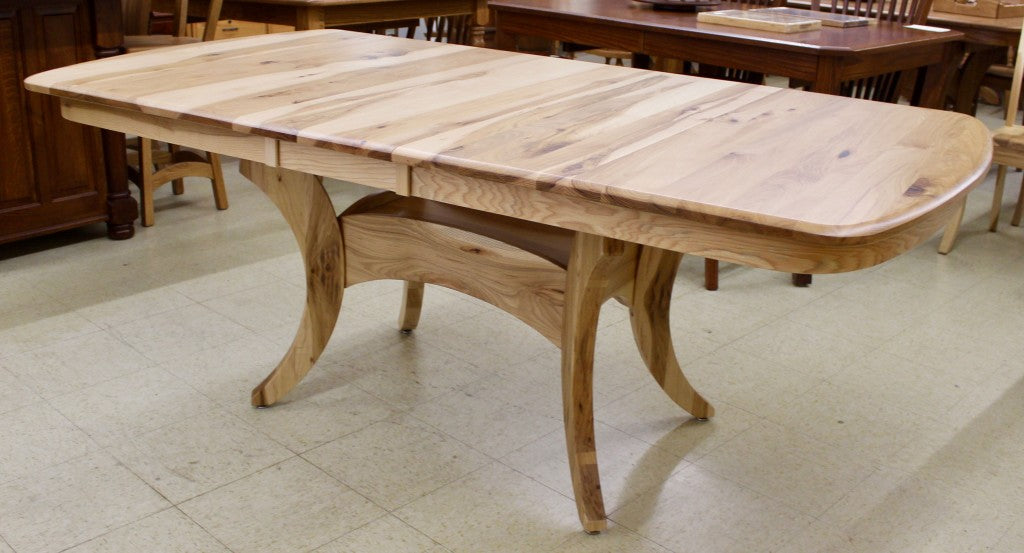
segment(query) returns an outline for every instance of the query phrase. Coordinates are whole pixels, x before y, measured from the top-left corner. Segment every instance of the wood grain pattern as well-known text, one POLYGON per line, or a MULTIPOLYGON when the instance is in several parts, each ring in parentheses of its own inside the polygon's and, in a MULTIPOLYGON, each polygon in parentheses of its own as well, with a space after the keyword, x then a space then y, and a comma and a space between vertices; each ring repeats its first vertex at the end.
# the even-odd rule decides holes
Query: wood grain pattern
POLYGON ((398 327, 404 333, 411 333, 417 326, 420 318, 425 289, 424 283, 404 281, 402 303, 398 320, 398 327))
POLYGON ((592 378, 597 321, 602 303, 613 296, 630 308, 636 342, 651 374, 671 399, 700 420, 713 416, 714 410, 688 382, 677 362, 669 333, 669 305, 680 254, 583 233, 569 233, 556 227, 524 223, 502 217, 384 192, 362 198, 339 216, 345 243, 345 287, 377 279, 406 279, 399 329, 410 331, 418 324, 424 282, 444 286, 479 298, 519 318, 562 349, 563 402, 569 463, 581 523, 587 532, 599 532, 606 527, 594 436, 592 404, 592 378))
POLYGON ((27 82, 33 90, 249 133, 425 168, 440 167, 549 194, 688 220, 707 221, 738 230, 771 228, 843 240, 885 233, 950 202, 978 180, 990 155, 986 129, 973 118, 789 91, 456 46, 337 31, 317 31, 301 34, 278 34, 176 48, 172 53, 141 53, 115 63, 101 62, 35 76, 27 82))
POLYGON ((572 248, 566 276, 564 317, 562 323, 562 370, 563 414, 569 463, 578 514, 584 530, 590 533, 599 532, 607 528, 601 491, 594 434, 592 378, 596 329, 601 306, 607 298, 632 281, 635 274, 638 248, 634 245, 586 233, 576 233, 572 248))
MULTIPOLYGON (((557 346, 561 345, 561 327, 565 270, 557 264, 537 254, 515 246, 513 239, 499 240, 516 232, 516 223, 478 213, 462 213, 461 224, 477 217, 482 225, 461 225, 481 230, 484 235, 443 224, 450 218, 427 215, 420 220, 410 217, 417 206, 405 206, 423 201, 386 194, 354 205, 340 216, 346 245, 346 286, 383 278, 435 284, 462 292, 487 302, 515 316, 535 329, 557 346)), ((414 313, 408 312, 401 316, 400 328, 404 330, 411 328, 406 322, 414 313)), ((560 229, 548 228, 553 242, 559 242, 560 229)))
POLYGON ((846 272, 873 266, 908 250, 928 238, 946 223, 962 196, 906 224, 875 235, 838 238, 801 233, 766 226, 756 227, 736 225, 729 221, 711 219, 693 220, 675 216, 623 209, 617 206, 587 202, 518 186, 469 177, 438 169, 414 172, 413 194, 419 197, 583 232, 596 233, 626 241, 778 271, 814 274, 846 272))
POLYGON ((345 278, 344 250, 342 237, 332 203, 319 178, 311 175, 244 161, 241 165, 242 173, 263 190, 279 209, 294 234, 304 261, 307 278, 306 286, 307 296, 299 328, 293 342, 281 362, 252 392, 252 405, 257 406, 269 406, 276 402, 302 380, 319 357, 332 333, 340 311, 345 278))
POLYGON ((708 419, 714 415, 714 408, 691 385, 679 367, 670 333, 669 318, 672 290, 676 271, 682 256, 675 252, 648 247, 640 249, 630 304, 630 318, 637 346, 651 374, 665 392, 675 403, 698 419, 708 419))

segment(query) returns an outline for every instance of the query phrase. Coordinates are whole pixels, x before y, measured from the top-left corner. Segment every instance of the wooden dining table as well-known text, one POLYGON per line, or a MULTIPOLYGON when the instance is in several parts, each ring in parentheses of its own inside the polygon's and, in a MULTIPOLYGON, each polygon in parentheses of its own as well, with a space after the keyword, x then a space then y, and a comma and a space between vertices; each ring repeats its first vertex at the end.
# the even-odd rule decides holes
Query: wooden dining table
POLYGON ((1024 17, 992 18, 932 11, 928 18, 928 24, 949 28, 963 33, 966 56, 954 83, 954 109, 961 113, 974 114, 976 109, 978 93, 987 70, 993 65, 1006 62, 1008 50, 1017 46, 1024 21, 1024 17))
MULTIPOLYGON (((514 51, 518 36, 532 36, 622 50, 648 56, 660 56, 787 77, 810 83, 810 91, 838 95, 842 82, 898 71, 924 69, 924 77, 916 84, 919 95, 913 103, 927 107, 942 107, 944 88, 948 74, 953 68, 961 34, 956 31, 929 32, 889 22, 860 27, 843 28, 829 27, 791 34, 698 22, 694 12, 655 10, 650 4, 625 0, 489 0, 495 19, 497 47, 514 51)), ((740 6, 722 2, 721 9, 740 6)))
MULTIPOLYGON (((487 0, 224 0, 221 15, 225 19, 293 26, 298 30, 310 30, 432 17, 471 14, 473 18, 472 45, 484 46, 485 28, 490 24, 487 0)), ((210 0, 189 0, 189 14, 198 18, 205 18, 210 0)), ((152 5, 155 10, 173 13, 175 0, 152 0, 152 5)))
POLYGON ((416 328, 424 283, 437 284, 481 298, 520 319, 561 349, 562 399, 570 471, 581 524, 590 533, 606 528, 594 436, 592 372, 600 306, 612 297, 628 306, 637 346, 652 376, 672 400, 699 420, 713 416, 713 407, 689 383, 676 360, 667 320, 679 258, 686 252, 785 272, 832 273, 868 268, 905 252, 939 230, 987 172, 992 153, 988 131, 978 120, 961 114, 585 62, 326 29, 217 41, 126 55, 37 74, 25 81, 30 90, 59 97, 66 119, 237 157, 245 174, 272 199, 293 231, 306 266, 307 298, 296 338, 278 366, 253 392, 252 403, 263 407, 277 402, 309 372, 331 337, 347 286, 383 278, 407 281, 399 328, 416 328), (337 214, 321 178, 332 177, 381 189, 337 214))

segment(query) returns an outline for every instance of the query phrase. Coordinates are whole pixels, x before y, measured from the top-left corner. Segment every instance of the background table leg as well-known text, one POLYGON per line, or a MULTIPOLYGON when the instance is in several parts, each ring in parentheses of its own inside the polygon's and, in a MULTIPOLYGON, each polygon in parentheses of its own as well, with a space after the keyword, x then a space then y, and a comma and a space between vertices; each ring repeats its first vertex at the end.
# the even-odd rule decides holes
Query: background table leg
POLYGON ((319 177, 251 162, 243 162, 242 173, 264 191, 279 209, 293 231, 303 257, 306 272, 307 294, 304 311, 297 333, 291 346, 279 364, 252 392, 252 404, 256 406, 270 406, 285 395, 305 376, 321 354, 333 331, 340 310, 344 284, 344 254, 342 238, 334 207, 319 177))

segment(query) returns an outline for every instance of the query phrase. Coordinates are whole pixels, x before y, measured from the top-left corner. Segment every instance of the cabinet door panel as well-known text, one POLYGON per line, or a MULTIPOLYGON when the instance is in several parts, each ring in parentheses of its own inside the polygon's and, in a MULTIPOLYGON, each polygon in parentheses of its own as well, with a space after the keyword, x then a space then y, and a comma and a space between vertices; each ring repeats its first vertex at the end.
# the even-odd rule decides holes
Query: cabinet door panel
MULTIPOLYGON (((36 169, 40 179, 47 183, 43 188, 43 202, 56 202, 77 199, 81 202, 87 202, 85 197, 101 195, 104 187, 102 176, 95 167, 102 164, 98 131, 66 120, 61 116, 59 104, 54 98, 32 94, 29 108, 40 113, 40 124, 33 129, 36 151, 46 151, 47 156, 38 155, 36 169)), ((93 58, 90 45, 91 28, 87 6, 83 2, 35 7, 31 23, 35 36, 37 66, 29 68, 30 74, 72 64, 93 58)))
POLYGON ((27 115, 26 93, 22 85, 23 66, 19 55, 20 31, 14 10, 0 11, 0 130, 0 152, 4 153, 0 161, 0 212, 13 206, 37 204, 39 200, 36 194, 35 175, 32 169, 33 159, 27 115))
POLYGON ((91 6, 89 0, 0 0, 0 98, 2 102, 0 124, 0 243, 107 219, 105 170, 99 131, 63 120, 57 99, 24 91, 22 80, 30 74, 95 58, 91 6))

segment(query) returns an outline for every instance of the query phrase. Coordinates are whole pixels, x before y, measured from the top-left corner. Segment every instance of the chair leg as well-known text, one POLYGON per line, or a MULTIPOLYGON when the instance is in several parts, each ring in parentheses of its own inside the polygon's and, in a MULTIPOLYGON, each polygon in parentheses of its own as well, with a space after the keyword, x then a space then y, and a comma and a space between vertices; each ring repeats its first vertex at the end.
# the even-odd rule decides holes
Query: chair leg
POLYGON ((705 289, 709 291, 714 291, 718 289, 719 265, 719 261, 715 259, 705 258, 704 266, 704 271, 705 289))
POLYGON ((153 144, 151 139, 143 138, 139 137, 139 173, 141 182, 139 183, 141 212, 141 225, 147 227, 154 225, 154 210, 153 201, 154 183, 152 166, 153 158, 152 152, 153 144))
POLYGON ((212 174, 211 178, 215 202, 217 209, 224 210, 228 208, 228 203, 220 157, 218 154, 207 152, 207 161, 211 164, 212 174))
POLYGON ((1007 170, 1007 166, 1003 165, 999 165, 997 171, 997 175, 990 214, 990 220, 988 230, 995 233, 999 221, 1004 191, 1005 181, 1007 170))
POLYGON ((945 229, 941 242, 938 249, 938 253, 945 255, 951 250, 955 241, 961 224, 965 209, 966 201, 965 197, 945 229))
POLYGON ((1024 178, 1022 178, 1021 190, 1018 196, 1017 202, 1011 222, 1011 226, 1020 226, 1022 217, 1022 213, 1024 213, 1024 178))

